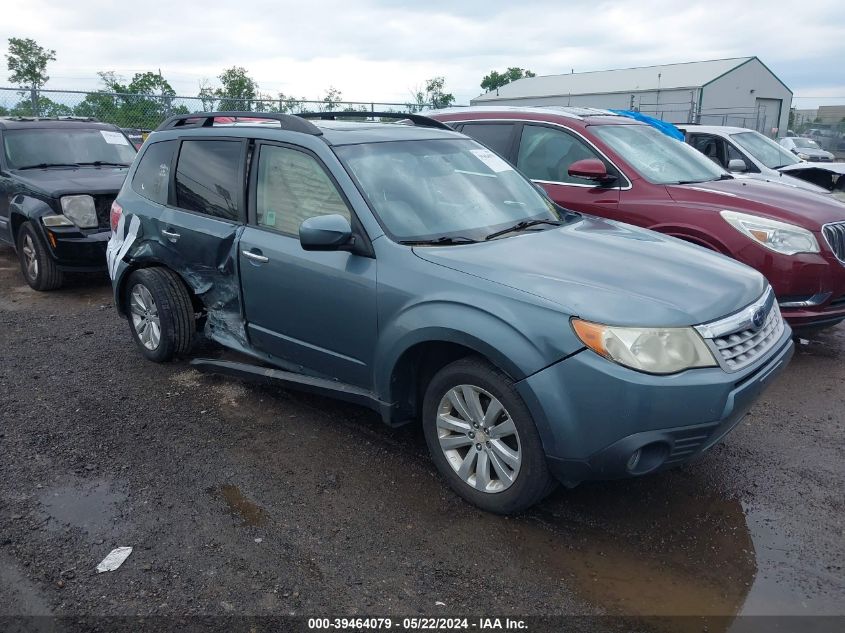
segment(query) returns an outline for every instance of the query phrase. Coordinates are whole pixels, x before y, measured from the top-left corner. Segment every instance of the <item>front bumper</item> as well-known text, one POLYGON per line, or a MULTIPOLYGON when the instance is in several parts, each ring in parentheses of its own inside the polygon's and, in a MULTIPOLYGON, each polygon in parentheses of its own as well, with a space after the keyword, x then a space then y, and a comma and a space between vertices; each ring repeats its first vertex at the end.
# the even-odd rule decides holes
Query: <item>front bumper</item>
POLYGON ((106 270, 106 249, 111 232, 103 229, 82 230, 75 227, 46 227, 40 225, 42 236, 56 262, 58 269, 69 272, 100 272, 106 270))
POLYGON ((790 328, 785 328, 783 335, 765 360, 744 371, 728 373, 719 368, 696 369, 669 376, 654 376, 627 369, 586 350, 547 368, 517 383, 517 388, 531 411, 543 441, 548 463, 554 475, 566 485, 573 485, 586 480, 611 479, 654 472, 684 463, 714 445, 739 423, 762 392, 788 363, 794 351, 790 328), (632 468, 629 461, 638 449, 642 449, 637 464, 632 468))
POLYGON ((738 259, 762 272, 774 289, 784 318, 793 328, 804 328, 834 325, 845 319, 845 264, 836 259, 822 235, 816 233, 816 238, 822 249, 822 253, 789 256, 774 254, 760 247, 747 248, 738 259))

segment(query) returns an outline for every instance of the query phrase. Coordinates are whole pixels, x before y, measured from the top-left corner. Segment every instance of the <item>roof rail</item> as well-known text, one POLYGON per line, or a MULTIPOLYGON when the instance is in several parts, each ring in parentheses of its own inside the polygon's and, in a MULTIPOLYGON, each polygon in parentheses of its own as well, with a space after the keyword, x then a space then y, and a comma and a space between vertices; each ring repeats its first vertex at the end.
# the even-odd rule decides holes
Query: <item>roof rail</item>
POLYGON ((280 122, 280 129, 314 135, 322 135, 322 131, 312 123, 294 115, 279 113, 272 113, 241 111, 221 111, 217 112, 197 112, 189 114, 175 115, 164 121, 156 130, 157 131, 182 127, 212 127, 216 118, 231 118, 262 119, 280 122))
POLYGON ((412 122, 415 126, 428 127, 453 131, 455 130, 442 122, 423 115, 412 113, 389 112, 353 111, 332 111, 330 112, 307 112, 294 115, 306 119, 311 118, 327 120, 334 120, 338 118, 369 118, 373 117, 397 119, 401 121, 406 120, 412 122))
POLYGON ((26 116, 17 115, 13 116, 2 116, 0 119, 6 120, 26 122, 49 121, 61 121, 84 122, 101 122, 97 119, 92 117, 68 116, 55 116, 51 117, 31 116, 26 116))

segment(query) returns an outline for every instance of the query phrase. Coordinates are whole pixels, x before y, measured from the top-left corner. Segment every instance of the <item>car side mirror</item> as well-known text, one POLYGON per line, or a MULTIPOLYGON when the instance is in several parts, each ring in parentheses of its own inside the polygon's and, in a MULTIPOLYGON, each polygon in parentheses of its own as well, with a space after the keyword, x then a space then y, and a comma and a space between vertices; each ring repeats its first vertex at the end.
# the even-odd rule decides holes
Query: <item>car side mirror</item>
POLYGON ((595 181, 599 183, 606 183, 616 179, 616 177, 608 173, 605 164, 600 160, 592 158, 578 160, 572 163, 569 167, 568 172, 569 176, 574 177, 582 178, 595 181))
POLYGON ((303 221, 299 229, 299 237, 302 248, 307 251, 324 251, 349 250, 354 244, 351 225, 346 218, 338 214, 318 216, 309 218, 303 221))
POLYGON ((728 163, 728 171, 736 173, 745 173, 748 169, 747 165, 745 161, 741 159, 731 159, 728 163))

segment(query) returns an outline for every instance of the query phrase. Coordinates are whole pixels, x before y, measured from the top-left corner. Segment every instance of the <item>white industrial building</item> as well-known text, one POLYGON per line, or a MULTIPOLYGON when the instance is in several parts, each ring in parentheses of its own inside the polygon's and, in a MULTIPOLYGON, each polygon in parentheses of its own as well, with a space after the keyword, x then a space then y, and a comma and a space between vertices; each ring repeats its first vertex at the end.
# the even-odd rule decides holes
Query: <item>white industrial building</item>
POLYGON ((471 105, 565 105, 620 109, 634 109, 673 123, 696 122, 713 125, 729 125, 753 128, 772 137, 786 132, 793 92, 756 57, 735 58, 603 71, 540 76, 517 80, 472 100, 471 105))

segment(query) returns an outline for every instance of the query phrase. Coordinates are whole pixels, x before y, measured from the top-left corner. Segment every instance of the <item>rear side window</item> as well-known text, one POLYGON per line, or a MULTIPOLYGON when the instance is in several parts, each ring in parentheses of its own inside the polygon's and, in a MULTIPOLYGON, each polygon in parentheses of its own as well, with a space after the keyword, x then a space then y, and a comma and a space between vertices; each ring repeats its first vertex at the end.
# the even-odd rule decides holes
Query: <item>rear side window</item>
POLYGON ((172 158, 177 142, 173 140, 154 143, 148 146, 140 160, 132 181, 132 188, 140 195, 152 201, 163 205, 167 204, 172 158))
POLYGON ((308 218, 321 215, 339 214, 351 221, 351 214, 337 187, 320 164, 309 154, 289 148, 269 145, 261 148, 257 173, 256 218, 258 225, 273 229, 289 235, 298 235, 300 224, 308 218))
POLYGON ((182 209, 233 221, 239 220, 241 216, 240 202, 241 198, 241 164, 242 142, 238 140, 234 141, 208 140, 187 140, 182 142, 177 165, 175 179, 176 206, 182 209))
POLYGON ((464 124, 461 132, 473 138, 502 156, 507 157, 509 153, 514 124, 464 124))

